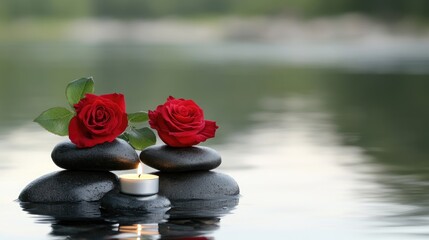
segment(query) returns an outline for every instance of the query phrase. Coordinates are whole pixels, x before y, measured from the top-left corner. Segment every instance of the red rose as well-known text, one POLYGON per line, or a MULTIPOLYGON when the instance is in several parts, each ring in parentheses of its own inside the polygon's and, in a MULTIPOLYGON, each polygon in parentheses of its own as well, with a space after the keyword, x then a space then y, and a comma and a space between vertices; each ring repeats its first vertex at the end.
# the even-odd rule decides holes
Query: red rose
POLYGON ((74 105, 77 114, 71 120, 69 126, 69 138, 79 148, 91 147, 106 142, 111 142, 125 130, 128 124, 128 120, 125 108, 125 100, 123 95, 115 93, 97 96, 93 94, 86 94, 85 98, 81 99, 80 102, 74 105))
POLYGON ((164 104, 157 107, 155 111, 148 111, 149 119, 149 123, 152 128, 157 130, 159 137, 168 145, 174 147, 187 147, 197 144, 215 136, 215 132, 218 127, 214 121, 204 120, 204 115, 203 111, 193 100, 177 99, 171 96, 170 96, 164 104))

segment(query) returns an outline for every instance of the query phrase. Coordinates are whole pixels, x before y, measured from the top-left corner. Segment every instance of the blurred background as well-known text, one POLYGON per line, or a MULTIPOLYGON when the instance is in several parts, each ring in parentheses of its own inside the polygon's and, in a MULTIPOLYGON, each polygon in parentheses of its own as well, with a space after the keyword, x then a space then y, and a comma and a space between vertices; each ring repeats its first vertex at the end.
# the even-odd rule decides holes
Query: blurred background
POLYGON ((49 157, 53 146, 64 138, 53 136, 30 121, 49 107, 67 106, 64 90, 69 81, 85 76, 94 76, 97 94, 119 92, 126 94, 128 112, 153 109, 170 95, 193 99, 205 110, 206 118, 216 120, 220 126, 216 138, 204 144, 217 149, 224 157, 220 170, 233 176, 240 185, 243 197, 234 213, 222 219, 218 231, 206 233, 211 237, 222 239, 234 236, 238 232, 248 239, 269 236, 282 236, 303 239, 331 239, 336 236, 351 239, 409 239, 427 237, 429 220, 429 93, 429 1, 423 0, 250 0, 246 1, 220 0, 143 1, 139 0, 80 0, 68 1, 42 0, 0 0, 0 185, 7 193, 0 196, 4 222, 16 227, 2 230, 0 236, 11 238, 31 236, 43 239, 49 232, 47 225, 35 224, 13 201, 28 182, 50 171, 58 170, 49 157), (16 230, 25 226, 26 234, 16 230))
MULTIPOLYGON (((216 105, 240 104, 244 105, 231 110, 243 122, 243 115, 238 112, 255 110, 255 103, 249 105, 246 96, 257 102, 257 94, 272 97, 283 97, 286 91, 293 91, 289 84, 319 91, 326 87, 323 93, 336 94, 337 81, 349 87, 349 81, 373 89, 377 86, 387 87, 383 94, 391 95, 390 90, 405 91, 403 84, 412 88, 422 89, 419 85, 428 73, 429 33, 428 17, 429 5, 428 1, 374 0, 330 0, 322 1, 272 0, 262 1, 250 0, 245 2, 230 0, 215 1, 205 0, 201 1, 187 0, 178 2, 125 0, 120 2, 111 0, 79 0, 63 3, 52 0, 0 0, 0 37, 1 105, 2 111, 0 122, 14 124, 40 112, 53 97, 60 97, 63 86, 71 80, 84 76, 94 76, 101 91, 135 91, 140 94, 128 94, 132 104, 138 99, 144 103, 135 105, 153 108, 170 94, 180 94, 203 101, 212 102, 216 105)), ((407 89, 412 96, 418 96, 407 89)), ((215 111, 214 116, 222 115, 215 111)), ((228 110, 221 107, 218 111, 228 110)))

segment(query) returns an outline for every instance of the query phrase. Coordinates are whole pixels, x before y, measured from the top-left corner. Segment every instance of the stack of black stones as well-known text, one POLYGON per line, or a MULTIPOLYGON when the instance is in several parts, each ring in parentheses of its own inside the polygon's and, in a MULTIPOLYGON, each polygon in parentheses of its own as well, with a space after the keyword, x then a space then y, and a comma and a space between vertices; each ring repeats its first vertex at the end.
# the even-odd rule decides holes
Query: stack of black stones
POLYGON ((225 213, 238 204, 239 191, 239 187, 233 178, 225 174, 213 171, 211 171, 221 165, 221 157, 219 153, 213 149, 206 147, 198 146, 179 148, 172 147, 165 145, 153 146, 147 148, 141 152, 140 157, 141 161, 147 165, 160 171, 152 174, 159 175, 160 183, 159 184, 160 195, 166 196, 170 201, 173 207, 169 212, 171 217, 180 214, 187 213, 191 213, 193 218, 200 214, 202 218, 212 209, 218 216, 219 210, 225 209, 225 213))
POLYGON ((53 162, 64 170, 46 174, 33 181, 24 188, 19 196, 21 202, 26 210, 32 213, 64 218, 80 216, 94 218, 103 218, 99 208, 112 212, 124 210, 142 210, 137 212, 149 212, 154 208, 169 210, 171 201, 170 217, 179 215, 185 217, 184 213, 191 213, 192 217, 208 217, 207 212, 213 209, 219 216, 219 210, 225 209, 225 213, 238 204, 239 188, 236 182, 230 176, 212 170, 218 167, 221 163, 221 156, 213 149, 206 147, 198 146, 182 148, 175 148, 164 145, 150 147, 141 152, 140 157, 142 162, 158 170, 155 174, 159 176, 159 195, 147 196, 143 197, 121 194, 117 176, 109 171, 136 169, 140 161, 135 150, 124 140, 116 139, 115 141, 94 146, 90 148, 77 148, 71 141, 62 142, 55 146, 51 155, 53 162))
POLYGON ((43 203, 58 203, 91 202, 98 201, 108 192, 119 188, 119 182, 117 176, 109 171, 135 169, 140 162, 136 152, 126 141, 117 139, 110 143, 105 143, 89 148, 78 148, 72 143, 68 141, 57 144, 53 150, 51 156, 54 163, 65 170, 51 173, 40 177, 29 184, 25 187, 19 196, 20 202, 43 203))
POLYGON ((19 196, 20 201, 26 203, 40 203, 44 204, 61 203, 71 203, 92 202, 94 206, 98 209, 100 205, 106 210, 117 211, 137 210, 147 212, 151 210, 168 209, 170 206, 170 201, 163 196, 155 195, 149 197, 135 196, 120 193, 118 177, 109 171, 135 169, 140 162, 139 158, 136 152, 128 143, 121 139, 117 139, 110 143, 105 143, 89 148, 77 148, 74 144, 69 141, 63 142, 57 145, 52 152, 51 157, 56 165, 66 170, 51 173, 38 178, 26 186, 19 196))

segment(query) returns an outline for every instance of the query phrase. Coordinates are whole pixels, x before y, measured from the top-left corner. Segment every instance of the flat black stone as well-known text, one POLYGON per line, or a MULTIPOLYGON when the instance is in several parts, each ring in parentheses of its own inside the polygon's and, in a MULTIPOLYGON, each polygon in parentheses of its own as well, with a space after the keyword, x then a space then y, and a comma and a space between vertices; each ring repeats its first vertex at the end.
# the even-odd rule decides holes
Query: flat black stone
POLYGON ((56 145, 51 155, 53 162, 58 166, 65 169, 72 170, 106 171, 117 170, 135 169, 138 165, 140 163, 139 158, 135 150, 125 141, 121 139, 117 139, 110 143, 105 143, 88 148, 77 148, 74 144, 69 141, 62 142, 56 145))
POLYGON ((125 194, 121 193, 117 190, 113 190, 105 195, 101 200, 100 205, 103 210, 110 212, 146 212, 157 212, 162 211, 166 212, 170 207, 170 201, 165 197, 159 195, 145 196, 138 196, 125 194))
POLYGON ((160 177, 159 186, 159 194, 167 197, 172 203, 174 207, 175 200, 193 200, 222 199, 232 197, 238 197, 240 192, 239 187, 235 180, 226 174, 210 171, 193 171, 195 172, 177 173, 171 173, 159 172, 153 173, 160 177))
POLYGON ((26 186, 19 195, 19 200, 23 202, 53 203, 66 202, 97 201, 103 197, 106 193, 119 186, 118 180, 115 174, 108 172, 101 172, 97 171, 93 172, 87 171, 74 171, 64 170, 66 171, 53 172, 38 178, 26 186))
POLYGON ((166 145, 162 145, 158 146, 152 146, 143 150, 140 155, 142 162, 154 168, 163 172, 181 172, 205 170, 209 170, 214 169, 221 164, 221 157, 219 153, 213 149, 206 147, 199 146, 180 148, 170 147, 166 145))

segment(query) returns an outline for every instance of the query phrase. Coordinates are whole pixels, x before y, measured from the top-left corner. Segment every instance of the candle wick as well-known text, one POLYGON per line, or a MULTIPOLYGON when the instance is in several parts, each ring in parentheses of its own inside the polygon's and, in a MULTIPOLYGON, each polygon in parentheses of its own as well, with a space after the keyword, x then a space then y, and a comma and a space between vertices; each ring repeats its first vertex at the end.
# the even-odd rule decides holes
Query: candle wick
POLYGON ((141 175, 141 174, 139 174, 138 176, 140 179, 141 175))

